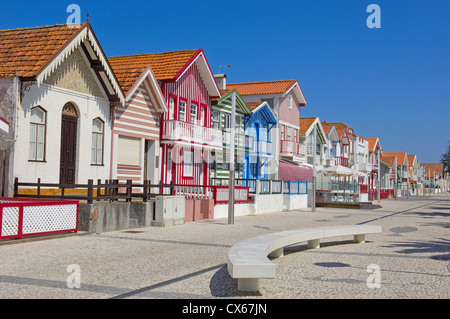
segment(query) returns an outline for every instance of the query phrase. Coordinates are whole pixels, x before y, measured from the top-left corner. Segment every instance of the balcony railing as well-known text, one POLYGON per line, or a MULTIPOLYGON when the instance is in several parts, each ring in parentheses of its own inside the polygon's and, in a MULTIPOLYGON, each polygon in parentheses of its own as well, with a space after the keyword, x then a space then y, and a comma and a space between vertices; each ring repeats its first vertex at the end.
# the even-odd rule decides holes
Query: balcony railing
POLYGON ((337 156, 336 158, 335 165, 340 165, 346 167, 348 167, 348 158, 340 156, 337 156))
POLYGON ((163 125, 162 140, 185 142, 220 148, 222 147, 222 131, 215 129, 201 126, 185 122, 174 120, 167 120, 169 121, 164 121, 163 125))
POLYGON ((281 140, 281 153, 288 154, 302 155, 306 155, 306 148, 305 144, 294 141, 285 140, 281 140))

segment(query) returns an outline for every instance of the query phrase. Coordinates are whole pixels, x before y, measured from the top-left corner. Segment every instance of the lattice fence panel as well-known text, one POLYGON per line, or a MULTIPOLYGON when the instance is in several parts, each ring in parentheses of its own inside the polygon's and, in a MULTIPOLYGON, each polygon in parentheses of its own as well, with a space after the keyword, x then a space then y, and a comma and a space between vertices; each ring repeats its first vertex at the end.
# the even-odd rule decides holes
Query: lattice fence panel
POLYGON ((73 204, 74 205, 60 205, 38 206, 32 206, 24 207, 23 224, 23 234, 44 233, 65 230, 71 230, 76 228, 77 218, 77 205, 73 204))
POLYGON ((18 235, 19 215, 19 208, 17 207, 4 207, 3 210, 1 230, 1 236, 9 236, 18 235))

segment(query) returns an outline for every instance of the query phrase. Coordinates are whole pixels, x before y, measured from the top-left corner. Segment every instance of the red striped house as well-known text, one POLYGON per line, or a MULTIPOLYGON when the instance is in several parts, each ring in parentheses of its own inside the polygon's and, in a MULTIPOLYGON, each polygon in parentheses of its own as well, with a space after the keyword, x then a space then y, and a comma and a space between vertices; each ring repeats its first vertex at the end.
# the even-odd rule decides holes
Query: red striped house
MULTIPOLYGON (((176 51, 160 53, 109 58, 112 66, 119 64, 125 69, 151 68, 162 92, 167 109, 160 118, 160 151, 159 155, 160 181, 165 184, 172 182, 179 185, 208 185, 210 176, 209 164, 212 160, 210 150, 222 148, 222 131, 211 128, 211 100, 220 98, 220 92, 202 49, 194 50, 176 51)), ((135 117, 134 122, 135 130, 142 129, 135 117)), ((136 96, 138 102, 146 96, 136 96)), ((152 124, 146 126, 149 131, 152 124)), ((130 169, 126 173, 131 174, 130 169)))
POLYGON ((126 95, 125 105, 115 107, 113 111, 111 166, 111 175, 113 179, 126 180, 132 180, 138 182, 145 180, 151 180, 154 184, 159 182, 158 159, 160 131, 160 115, 168 109, 157 81, 150 67, 131 68, 112 58, 110 63, 122 88, 126 95))

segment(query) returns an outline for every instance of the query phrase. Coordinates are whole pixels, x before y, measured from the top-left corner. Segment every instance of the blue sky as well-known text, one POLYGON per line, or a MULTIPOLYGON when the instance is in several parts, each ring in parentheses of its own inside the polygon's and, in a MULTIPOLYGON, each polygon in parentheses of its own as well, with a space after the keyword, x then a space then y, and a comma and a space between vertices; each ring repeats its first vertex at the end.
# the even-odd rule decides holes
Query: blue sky
POLYGON ((40 26, 65 23, 69 15, 65 10, 70 3, 79 4, 83 23, 90 13, 90 22, 106 54, 112 56, 203 48, 214 74, 218 72, 220 64, 232 66, 221 70, 227 73, 229 83, 237 82, 298 79, 307 100, 307 106, 301 110, 303 116, 317 116, 330 122, 342 122, 353 127, 358 135, 365 137, 379 137, 385 151, 405 152, 417 155, 421 162, 439 162, 450 137, 450 0, 294 0, 272 1, 261 0, 221 1, 124 1, 120 2, 100 1, 2 1, 0 13, 0 29, 40 26), (365 22, 369 15, 366 11, 368 4, 378 4, 381 9, 381 29, 369 29, 365 22))

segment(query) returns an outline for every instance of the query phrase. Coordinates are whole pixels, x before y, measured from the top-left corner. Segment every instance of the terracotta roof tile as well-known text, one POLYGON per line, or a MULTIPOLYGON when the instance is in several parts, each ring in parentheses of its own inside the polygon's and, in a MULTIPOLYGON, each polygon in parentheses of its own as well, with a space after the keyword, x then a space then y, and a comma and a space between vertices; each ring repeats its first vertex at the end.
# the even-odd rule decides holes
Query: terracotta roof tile
POLYGON ((331 124, 326 122, 321 122, 322 127, 326 135, 328 136, 328 135, 333 127, 334 125, 331 124))
POLYGON ((17 29, 0 30, 0 77, 17 75, 21 77, 33 77, 37 75, 37 71, 71 39, 79 30, 79 28, 71 28, 66 25, 54 25, 52 26, 37 27, 17 29))
POLYGON ((410 167, 416 158, 416 156, 414 155, 407 155, 408 160, 409 164, 410 167))
POLYGON ((373 151, 377 141, 377 138, 365 138, 368 142, 369 147, 369 151, 373 152, 371 151, 373 151))
POLYGON ((250 109, 252 111, 254 110, 262 104, 264 102, 246 102, 247 105, 250 109))
POLYGON ((345 124, 341 122, 337 123, 333 123, 324 121, 322 124, 322 126, 324 122, 325 123, 329 125, 334 126, 339 137, 340 138, 341 138, 343 133, 345 129, 347 129, 347 133, 350 135, 356 136, 357 135, 348 131, 349 129, 353 130, 352 128, 345 124))
POLYGON ((299 121, 299 125, 300 127, 299 132, 299 136, 305 136, 305 135, 307 131, 316 119, 316 117, 301 117, 299 121))
POLYGON ((405 158, 406 155, 408 155, 404 152, 383 152, 382 155, 384 157, 397 157, 397 165, 403 165, 405 158))
POLYGON ((115 73, 125 93, 137 79, 143 70, 149 66, 150 66, 156 79, 159 80, 172 80, 178 72, 192 57, 198 50, 185 50, 183 51, 174 51, 163 53, 157 53, 136 55, 113 57, 108 58, 109 62, 115 73))
POLYGON ((390 157, 385 156, 381 156, 381 161, 392 167, 394 163, 395 158, 394 156, 390 157))
POLYGON ((434 172, 436 172, 436 176, 441 175, 443 174, 444 170, 444 164, 442 163, 422 163, 421 166, 423 166, 425 169, 426 174, 427 178, 431 177, 432 179, 434 176, 434 172))
POLYGON ((294 80, 282 80, 278 81, 269 81, 259 82, 237 83, 233 83, 227 84, 226 90, 230 90, 237 89, 240 95, 244 96, 245 95, 273 94, 283 93, 296 81, 294 80))

